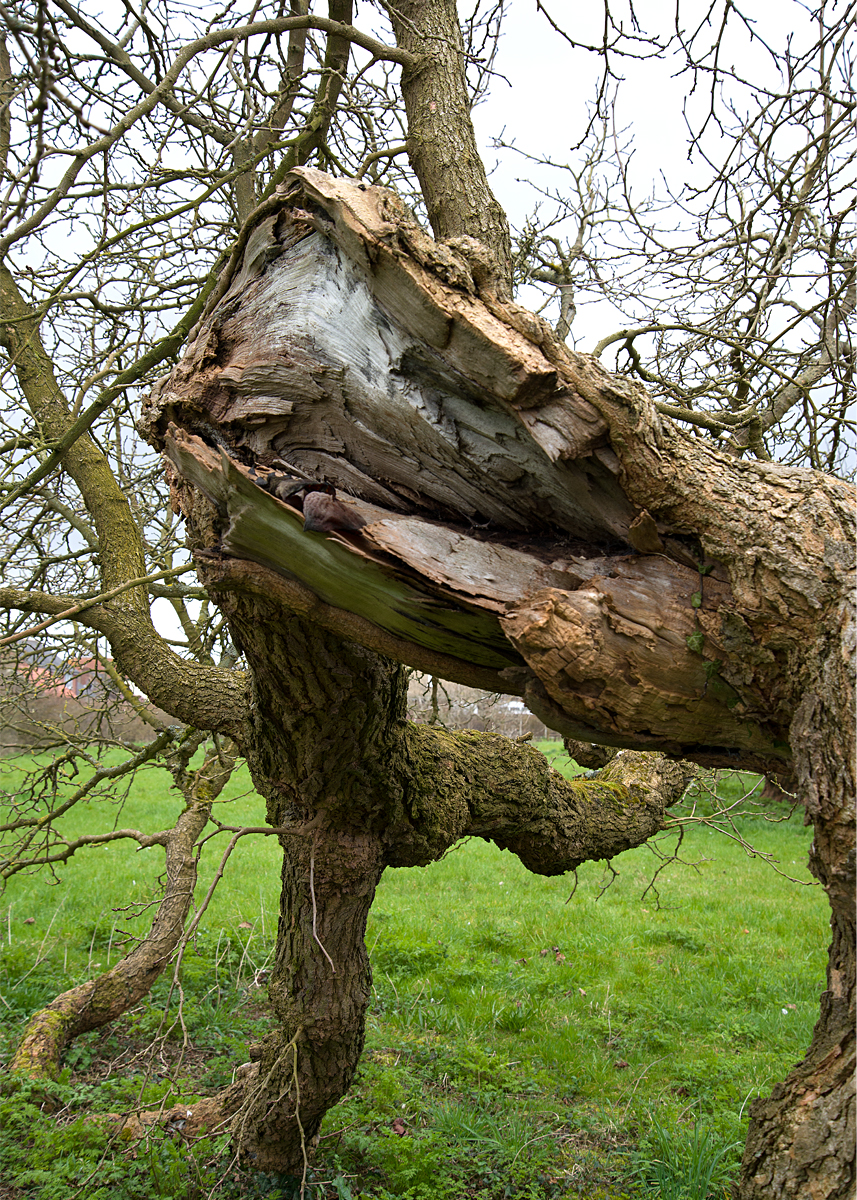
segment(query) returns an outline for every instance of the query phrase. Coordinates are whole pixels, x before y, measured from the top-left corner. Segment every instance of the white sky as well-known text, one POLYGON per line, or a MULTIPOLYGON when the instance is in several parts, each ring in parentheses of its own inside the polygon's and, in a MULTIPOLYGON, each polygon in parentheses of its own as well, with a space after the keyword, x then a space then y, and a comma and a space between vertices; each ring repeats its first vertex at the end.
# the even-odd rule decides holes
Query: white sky
MULTIPOLYGON (((561 160, 586 127, 586 102, 593 100, 602 65, 597 55, 568 46, 536 9, 536 0, 511 0, 495 69, 513 86, 496 79, 489 98, 475 110, 475 121, 487 162, 491 163, 490 139, 506 126, 506 137, 531 152, 561 160)), ((674 179, 687 169, 687 129, 682 116, 682 107, 689 84, 687 76, 675 78, 679 61, 652 57, 645 61, 614 57, 614 70, 625 78, 618 96, 619 125, 631 126, 641 178, 655 179, 662 169, 674 179)), ((742 6, 764 40, 781 49, 788 33, 793 31, 796 46, 809 47, 816 34, 806 9, 798 0, 750 0, 742 6)), ((753 43, 740 23, 732 17, 721 59, 748 78, 773 83, 768 56, 758 42, 753 43)), ((578 41, 598 43, 601 37, 602 4, 580 4, 565 0, 543 0, 551 16, 578 41)), ((640 25, 648 33, 660 33, 665 42, 672 32, 674 5, 663 0, 637 0, 634 6, 640 25)), ((513 180, 521 173, 519 162, 516 170, 503 167, 494 175, 499 197, 515 220, 520 220, 518 187, 513 180)), ((701 20, 709 6, 710 0, 681 0, 684 30, 701 20)), ((627 7, 626 0, 617 0, 610 6, 617 19, 627 7)), ((700 39, 700 45, 710 43, 714 35, 700 39)), ((700 103, 708 103, 700 90, 700 103)))
MULTIPOLYGON (((545 188, 563 187, 562 172, 534 166, 515 153, 493 150, 491 141, 499 135, 536 157, 549 157, 555 162, 576 161, 571 149, 583 135, 601 74, 600 56, 570 46, 537 10, 536 0, 511 0, 495 67, 509 82, 496 78, 489 96, 475 108, 474 121, 494 192, 506 210, 513 226, 519 228, 539 197, 526 182, 528 176, 545 188)), ((655 190, 664 195, 663 175, 676 195, 686 180, 710 178, 710 167, 688 162, 689 132, 682 112, 692 80, 688 74, 678 75, 682 61, 676 57, 652 57, 643 61, 613 56, 612 71, 622 76, 616 104, 617 126, 634 145, 629 174, 637 197, 655 190)), ((779 51, 793 32, 795 48, 807 50, 817 34, 807 8, 798 0, 747 0, 741 7, 762 38, 779 51)), ((732 14, 721 48, 721 62, 750 80, 776 87, 780 79, 771 69, 769 54, 732 14)), ((584 4, 563 0, 542 0, 554 21, 577 41, 600 45, 603 8, 596 0, 584 4)), ((624 324, 610 305, 602 302, 579 307, 571 338, 582 349, 591 349, 601 337, 624 324)), ((674 31, 675 4, 660 0, 635 0, 634 9, 641 29, 667 43, 674 31)), ((713 0, 679 0, 684 34, 705 18, 713 0)), ((687 106, 692 119, 708 109, 707 78, 687 106)), ((610 7, 615 19, 631 29, 627 0, 613 0, 610 7)), ((708 47, 715 39, 714 29, 701 33, 696 48, 708 47)), ((521 301, 535 307, 541 300, 536 292, 519 295, 521 301)), ((828 8, 837 13, 845 0, 828 1, 828 8)), ((716 153, 715 134, 710 130, 706 145, 716 153)), ((716 2, 715 22, 719 25, 723 2, 716 2)))

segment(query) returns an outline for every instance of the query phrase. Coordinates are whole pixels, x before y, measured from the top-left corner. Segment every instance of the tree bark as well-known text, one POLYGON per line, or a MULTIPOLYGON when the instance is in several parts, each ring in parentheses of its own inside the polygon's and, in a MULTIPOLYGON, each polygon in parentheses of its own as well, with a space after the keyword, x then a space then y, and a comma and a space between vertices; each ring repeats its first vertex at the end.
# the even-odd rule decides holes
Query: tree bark
MULTIPOLYGON (((855 995, 854 844, 853 801, 855 785, 853 746, 850 741, 855 722, 852 669, 836 638, 831 636, 815 681, 800 700, 791 729, 797 785, 815 829, 808 864, 827 892, 831 905, 831 931, 826 988, 821 997, 821 1012, 806 1056, 768 1098, 754 1101, 750 1110, 750 1127, 736 1200, 755 1200, 759 1196, 811 1197, 815 1200, 845 1200, 855 1194, 855 995)), ((853 635, 853 618, 843 610, 845 642, 853 635)))
POLYGON ((300 1173, 325 1113, 346 1091, 362 1051, 371 975, 363 938, 368 911, 384 866, 426 865, 464 836, 481 836, 515 852, 531 870, 545 874, 564 873, 588 859, 609 857, 645 840, 662 827, 664 809, 679 798, 696 769, 649 754, 626 752, 622 776, 566 782, 535 749, 496 736, 433 730, 405 722, 406 680, 400 666, 352 642, 342 640, 286 612, 257 578, 255 587, 223 594, 221 603, 254 678, 252 736, 245 748, 256 786, 267 797, 269 821, 279 830, 284 853, 281 912, 270 994, 278 1025, 257 1049, 258 1067, 241 1076, 242 1102, 237 1108, 234 1088, 222 1097, 222 1111, 208 1114, 209 1123, 230 1115, 241 1152, 259 1169, 300 1173))
POLYGON ((402 67, 402 91, 408 122, 408 155, 426 201, 430 225, 437 240, 457 240, 458 249, 468 254, 481 284, 508 298, 511 293, 511 241, 506 215, 491 191, 470 118, 465 69, 465 51, 456 4, 447 0, 400 0, 386 6, 399 47, 416 56, 419 65, 402 67))
POLYGON ((256 787, 267 799, 269 821, 278 828, 291 827, 295 832, 280 835, 284 858, 277 951, 270 984, 270 1000, 279 1025, 262 1043, 258 1074, 248 1076, 246 1097, 233 1122, 241 1153, 260 1169, 300 1172, 325 1112, 342 1096, 350 1083, 362 1048, 371 977, 363 937, 367 915, 384 863, 382 811, 385 804, 385 764, 391 752, 392 727, 404 716, 405 685, 402 668, 354 644, 343 643, 282 610, 265 598, 232 596, 223 598, 233 635, 251 664, 254 684, 252 737, 245 750, 256 787))
MULTIPOLYGON (((646 392, 559 344, 545 325, 477 280, 466 255, 429 240, 390 193, 338 181, 306 168, 293 172, 279 212, 262 214, 182 364, 151 396, 144 416, 151 438, 166 451, 177 503, 192 522, 199 564, 238 632, 255 676, 272 659, 284 696, 296 663, 313 660, 264 649, 289 617, 242 618, 242 605, 255 614, 258 592, 363 645, 457 680, 480 679, 521 695, 553 729, 588 743, 657 751, 699 763, 794 775, 816 832, 813 866, 830 895, 835 932, 825 1004, 808 1059, 777 1095, 755 1110, 742 1177, 742 1200, 769 1195, 767 1180, 781 1181, 787 1195, 827 1187, 833 1146, 841 1181, 853 1178, 852 1145, 844 1139, 850 1098, 841 1068, 853 1051, 842 1014, 853 1001, 853 765, 853 489, 819 473, 732 460, 659 416, 646 392), (300 492, 288 478, 338 492, 343 522, 319 533, 305 530, 300 492), (811 1105, 820 1126, 832 1119, 825 1141, 797 1134, 811 1105)), ((343 784, 324 795, 349 795, 353 811, 376 815, 394 841, 359 845, 358 899, 341 919, 354 932, 361 926, 381 865, 406 846, 389 799, 409 779, 421 811, 443 810, 444 795, 399 757, 354 748, 354 771, 383 758, 399 771, 359 800, 343 784)), ((283 1089, 313 1054, 299 1043, 308 1027, 289 1002, 284 1035, 261 1063, 283 1089)), ((341 896, 345 865, 373 824, 332 823, 329 894, 341 896)), ((308 848, 300 841, 288 884, 307 903, 308 848)), ((289 779, 324 778, 325 763, 294 760, 289 779)), ((299 964, 315 961, 306 928, 290 949, 299 964)), ((525 804, 513 805, 506 829, 531 824, 525 804)), ((316 910, 326 938, 340 948, 339 925, 316 910)), ((253 770, 263 791, 279 756, 269 749, 270 768, 253 770)), ((553 865, 565 870, 576 856, 561 844, 553 865)), ((541 840, 557 813, 543 798, 541 840)), ((323 809, 316 803, 295 814, 306 825, 323 809)), ((334 685, 320 689, 317 704, 331 706, 334 685)), ((267 719, 265 729, 288 725, 285 713, 267 719)), ((336 745, 333 724, 321 745, 336 745)))

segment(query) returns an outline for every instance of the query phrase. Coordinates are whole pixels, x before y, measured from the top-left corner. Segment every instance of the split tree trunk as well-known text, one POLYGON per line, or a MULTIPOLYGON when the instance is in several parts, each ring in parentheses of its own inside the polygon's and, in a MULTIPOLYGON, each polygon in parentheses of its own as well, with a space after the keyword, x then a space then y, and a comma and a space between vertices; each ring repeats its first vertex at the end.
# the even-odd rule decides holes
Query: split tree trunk
MULTIPOLYGON (((285 872, 297 907, 284 909, 275 999, 285 1023, 261 1060, 259 1094, 242 1115, 244 1144, 262 1160, 295 1129, 294 1110, 270 1099, 303 1080, 300 1103, 343 1087, 360 1040, 350 1024, 366 1002, 357 937, 383 862, 426 862, 451 830, 475 825, 471 781, 493 752, 488 741, 468 745, 468 769, 445 781, 413 767, 414 736, 402 734, 393 685, 374 654, 349 667, 354 649, 323 650, 330 633, 445 677, 520 694, 545 721, 570 738, 795 778, 816 832, 813 866, 831 898, 834 932, 826 997, 809 1056, 772 1098, 755 1106, 741 1184, 742 1200, 775 1194, 838 1198, 853 1182, 853 1097, 844 1069, 853 1058, 854 907, 853 491, 820 473, 730 459, 661 418, 643 390, 561 345, 539 319, 498 296, 463 242, 432 243, 392 195, 302 169, 292 173, 279 212, 267 208, 245 238, 183 362, 152 396, 145 415, 151 437, 167 451, 177 503, 190 519, 202 574, 223 605, 250 664, 260 697, 251 766, 276 822, 297 822, 285 872), (298 480, 339 489, 340 515, 326 532, 305 532, 298 480), (326 1049, 313 1048, 307 997, 319 987, 318 1011, 338 1013, 348 1032, 323 1032, 326 1049), (336 982, 315 935, 333 959, 354 965, 348 986, 336 982), (288 639, 310 637, 304 619, 328 631, 301 652, 288 639), (306 915, 315 891, 316 930, 311 938, 306 915), (357 682, 364 669, 374 681, 370 694, 357 682)), ((532 810, 519 788, 510 795, 502 837, 536 871, 547 864, 527 858, 528 830, 564 821, 545 791, 532 810)), ((549 869, 567 869, 575 857, 563 832, 549 869)), ((311 1137, 321 1116, 305 1108, 304 1138, 311 1137)), ((279 1161, 296 1162, 294 1139, 279 1161)))

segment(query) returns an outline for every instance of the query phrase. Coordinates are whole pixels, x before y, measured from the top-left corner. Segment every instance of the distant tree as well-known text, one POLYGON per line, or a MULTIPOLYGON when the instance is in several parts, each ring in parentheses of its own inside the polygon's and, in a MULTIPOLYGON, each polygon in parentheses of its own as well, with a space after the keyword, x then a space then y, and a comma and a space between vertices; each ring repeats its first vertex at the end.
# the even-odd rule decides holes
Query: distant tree
POLYGON ((14 796, 3 875, 64 862, 80 848, 121 837, 166 848, 169 884, 148 939, 109 972, 70 991, 34 1017, 13 1065, 34 1074, 54 1071, 67 1041, 143 996, 182 939, 195 877, 194 845, 239 753, 246 758, 284 852, 281 918, 270 998, 279 1024, 263 1043, 260 1063, 219 1099, 241 1152, 262 1168, 300 1170, 324 1114, 348 1086, 361 1050, 370 979, 362 931, 383 868, 429 862, 470 832, 512 849, 531 870, 555 874, 647 840, 700 764, 755 769, 795 788, 816 830, 810 864, 831 897, 833 939, 820 1019, 806 1059, 753 1112, 738 1194, 844 1196, 853 1184, 854 908, 853 492, 840 478, 852 446, 847 410, 855 282, 848 228, 848 15, 821 5, 814 47, 765 50, 782 83, 739 112, 742 80, 717 57, 724 30, 746 19, 726 2, 709 48, 678 29, 669 45, 606 19, 600 53, 606 69, 592 125, 547 221, 536 216, 514 240, 486 177, 469 118, 474 97, 488 87, 503 3, 460 17, 452 0, 401 0, 371 34, 353 26, 350 0, 331 0, 323 16, 303 0, 247 12, 126 5, 113 30, 85 6, 27 0, 2 14, 0 61, 0 343, 5 351, 4 608, 7 653, 40 643, 72 660, 91 657, 152 731, 148 742, 68 791, 85 749, 72 741, 52 768, 53 790, 33 779, 14 796), (707 183, 659 205, 634 201, 606 102, 617 55, 661 55, 679 47, 696 82, 711 86, 711 117, 728 152, 707 183), (506 739, 406 723, 403 663, 458 682, 517 695, 566 737, 621 749, 584 787, 565 784, 534 750, 506 739), (116 830, 70 842, 59 819, 75 799, 144 761, 163 761, 187 803, 172 830, 116 830), (606 295, 625 318, 596 348, 620 347, 619 375, 567 347, 575 303, 589 288, 606 295), (556 330, 514 303, 513 286, 528 281, 557 293, 556 330), (151 605, 167 602, 183 632, 180 645, 156 632, 151 605), (376 186, 395 187, 431 224, 433 242, 398 198, 376 186))

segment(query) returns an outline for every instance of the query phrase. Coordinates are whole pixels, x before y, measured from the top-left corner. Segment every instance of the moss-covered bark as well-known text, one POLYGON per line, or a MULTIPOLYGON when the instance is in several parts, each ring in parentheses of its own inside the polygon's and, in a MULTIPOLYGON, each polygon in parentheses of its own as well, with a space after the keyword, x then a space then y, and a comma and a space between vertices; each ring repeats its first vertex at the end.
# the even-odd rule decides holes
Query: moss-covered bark
POLYGON ((695 768, 667 763, 657 755, 628 753, 610 777, 567 782, 537 750, 498 736, 414 726, 405 721, 404 674, 399 666, 354 643, 345 642, 282 609, 271 597, 235 592, 222 597, 233 634, 247 658, 254 682, 253 731, 247 755, 256 786, 267 798, 269 820, 279 829, 284 856, 279 931, 269 994, 279 1025, 261 1045, 258 1069, 246 1076, 244 1101, 232 1124, 242 1151, 258 1168, 299 1172, 324 1115, 348 1087, 362 1050, 371 974, 363 939, 368 911, 384 867, 423 864, 435 860, 464 835, 481 836, 517 853, 531 870, 550 875, 572 869, 585 859, 606 857, 645 840, 660 828, 665 807, 679 798, 695 768))
MULTIPOLYGON (((119 668, 143 690, 152 702, 194 726, 237 733, 245 711, 244 681, 231 671, 191 664, 175 653, 153 627, 146 588, 129 586, 113 599, 82 614, 83 620, 107 636, 119 668)), ((85 429, 65 449, 62 462, 81 494, 97 532, 102 587, 107 591, 147 575, 142 532, 138 527, 128 501, 105 455, 85 429)), ((61 442, 75 425, 70 406, 59 385, 51 360, 42 343, 37 316, 25 301, 8 266, 0 262, 0 343, 7 351, 20 386, 48 449, 61 442)), ((57 611, 55 607, 40 608, 37 596, 17 595, 17 589, 3 589, 3 604, 29 612, 57 611)), ((59 611, 69 607, 67 598, 60 598, 59 611)))

